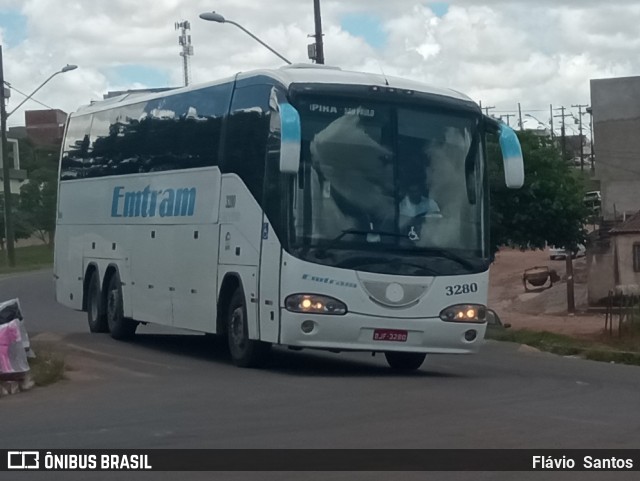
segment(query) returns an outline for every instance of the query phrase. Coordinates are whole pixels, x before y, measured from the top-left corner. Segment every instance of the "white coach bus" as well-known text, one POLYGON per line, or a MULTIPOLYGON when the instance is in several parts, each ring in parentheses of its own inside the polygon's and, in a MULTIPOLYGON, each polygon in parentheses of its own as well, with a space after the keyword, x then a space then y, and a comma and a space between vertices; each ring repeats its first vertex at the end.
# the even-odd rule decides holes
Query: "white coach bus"
POLYGON ((490 256, 487 164, 485 158, 487 134, 496 135, 502 149, 507 187, 518 188, 524 180, 522 156, 517 137, 509 127, 485 116, 474 102, 456 91, 435 89, 416 82, 319 66, 297 65, 240 74, 221 81, 156 93, 125 95, 86 106, 69 117, 61 155, 54 274, 57 302, 87 313, 91 332, 110 332, 115 339, 131 338, 140 323, 150 323, 227 336, 232 361, 239 366, 259 366, 272 344, 300 348, 383 352, 391 368, 418 369, 428 353, 476 353, 484 337, 490 256))

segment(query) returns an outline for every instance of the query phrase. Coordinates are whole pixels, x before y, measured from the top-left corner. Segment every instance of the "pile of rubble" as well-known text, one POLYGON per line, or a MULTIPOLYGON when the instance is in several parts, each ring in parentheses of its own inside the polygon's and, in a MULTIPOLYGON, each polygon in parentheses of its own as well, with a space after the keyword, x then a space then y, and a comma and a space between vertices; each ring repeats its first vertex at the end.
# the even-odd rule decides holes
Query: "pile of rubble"
POLYGON ((29 367, 28 358, 36 358, 31 348, 18 298, 0 303, 0 397, 13 394, 30 389, 34 386, 29 367))

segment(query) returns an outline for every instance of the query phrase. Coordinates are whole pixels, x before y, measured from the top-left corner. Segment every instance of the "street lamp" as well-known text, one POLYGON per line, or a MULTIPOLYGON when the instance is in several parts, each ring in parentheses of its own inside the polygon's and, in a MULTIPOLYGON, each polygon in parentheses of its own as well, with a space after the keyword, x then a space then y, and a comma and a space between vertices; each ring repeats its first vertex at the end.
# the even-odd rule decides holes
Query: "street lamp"
POLYGON ((537 118, 534 116, 528 113, 525 113, 525 117, 529 117, 535 120, 541 125, 545 128, 546 128, 546 124, 545 124, 537 118))
POLYGON ((8 263, 10 267, 15 267, 14 232, 12 214, 11 188, 10 177, 10 167, 8 159, 8 147, 6 127, 8 117, 12 114, 26 102, 56 75, 76 69, 77 65, 67 65, 49 77, 29 95, 15 108, 7 114, 5 105, 4 84, 4 78, 2 66, 2 56, 0 51, 0 119, 1 149, 3 168, 2 172, 4 192, 4 208, 5 230, 6 243, 8 263))
POLYGON ((200 18, 204 20, 211 21, 219 23, 228 23, 234 25, 243 31, 255 40, 261 44, 285 62, 291 66, 291 62, 275 50, 253 34, 239 24, 233 21, 226 19, 221 15, 215 12, 206 12, 199 15, 200 18))
POLYGON ((47 83, 54 77, 59 74, 74 70, 78 68, 77 65, 72 65, 68 64, 60 70, 54 73, 49 77, 29 95, 19 104, 10 112, 6 116, 7 118, 17 111, 21 106, 29 100, 47 83))

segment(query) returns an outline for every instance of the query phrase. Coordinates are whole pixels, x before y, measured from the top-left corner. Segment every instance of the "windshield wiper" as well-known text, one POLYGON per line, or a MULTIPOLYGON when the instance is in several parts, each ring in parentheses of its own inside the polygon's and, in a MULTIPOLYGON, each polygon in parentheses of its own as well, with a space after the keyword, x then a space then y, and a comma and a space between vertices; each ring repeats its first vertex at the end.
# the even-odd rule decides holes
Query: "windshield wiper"
POLYGON ((454 253, 447 249, 434 247, 426 247, 420 249, 419 252, 422 253, 430 254, 448 259, 458 263, 460 265, 470 270, 476 270, 477 266, 471 261, 459 255, 454 253))
MULTIPOLYGON (((406 238, 405 235, 392 232, 388 232, 377 230, 368 230, 346 229, 341 232, 338 236, 331 240, 327 242, 326 246, 319 247, 316 253, 316 258, 325 258, 327 255, 327 250, 336 246, 343 237, 349 234, 367 236, 370 234, 382 236, 389 236, 401 238, 406 238)), ((379 242, 374 242, 371 244, 376 244, 379 242)))
POLYGON ((420 275, 425 275, 438 276, 442 274, 435 270, 425 266, 403 260, 403 259, 395 257, 383 256, 357 256, 344 259, 336 264, 336 267, 348 268, 357 270, 368 265, 374 265, 385 264, 397 266, 401 265, 414 268, 420 271, 420 275))
POLYGON ((341 231, 343 232, 331 241, 332 243, 338 241, 348 234, 361 235, 377 234, 377 235, 394 237, 401 238, 407 238, 407 235, 393 232, 389 232, 378 230, 360 230, 349 229, 341 231))

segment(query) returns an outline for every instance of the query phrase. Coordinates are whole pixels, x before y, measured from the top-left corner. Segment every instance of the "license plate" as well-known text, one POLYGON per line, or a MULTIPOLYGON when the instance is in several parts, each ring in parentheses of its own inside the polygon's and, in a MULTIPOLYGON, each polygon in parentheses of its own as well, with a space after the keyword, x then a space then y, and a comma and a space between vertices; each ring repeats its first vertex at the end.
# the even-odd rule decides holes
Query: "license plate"
POLYGON ((406 342, 408 337, 408 333, 406 330, 384 329, 375 329, 373 333, 373 341, 385 341, 406 342))

